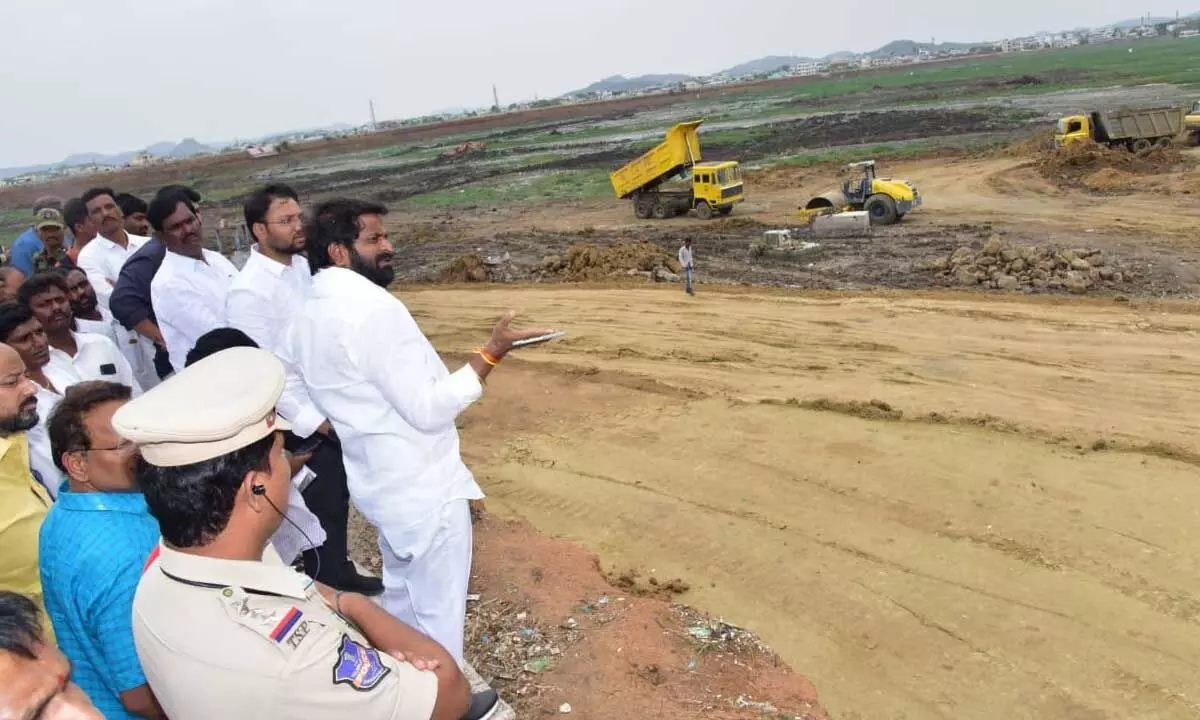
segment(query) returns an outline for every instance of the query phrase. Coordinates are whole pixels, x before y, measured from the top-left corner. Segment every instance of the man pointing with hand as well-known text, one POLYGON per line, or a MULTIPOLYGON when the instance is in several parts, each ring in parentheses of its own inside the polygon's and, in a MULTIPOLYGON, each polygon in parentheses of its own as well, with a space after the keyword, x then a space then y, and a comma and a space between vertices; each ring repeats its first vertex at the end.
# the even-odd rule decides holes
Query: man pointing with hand
POLYGON ((356 505, 379 530, 385 589, 381 604, 391 614, 436 640, 461 664, 466 600, 473 543, 468 501, 484 496, 461 457, 455 418, 482 395, 482 382, 519 340, 541 336, 546 330, 514 330, 509 325, 516 313, 507 313, 494 328, 491 338, 463 367, 451 374, 402 302, 385 290, 394 278, 394 248, 383 225, 385 206, 354 200, 334 200, 316 207, 307 230, 308 259, 313 275, 310 297, 283 336, 279 354, 288 367, 288 382, 295 388, 302 384, 315 406, 330 421, 341 443, 350 493, 356 505))

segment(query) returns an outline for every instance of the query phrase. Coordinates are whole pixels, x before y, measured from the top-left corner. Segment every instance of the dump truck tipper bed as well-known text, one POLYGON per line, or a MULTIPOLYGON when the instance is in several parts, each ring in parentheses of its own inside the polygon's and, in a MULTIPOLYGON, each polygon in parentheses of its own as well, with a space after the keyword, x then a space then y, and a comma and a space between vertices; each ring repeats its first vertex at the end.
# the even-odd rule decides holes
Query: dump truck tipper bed
POLYGON ((1056 138, 1060 145, 1087 139, 1113 147, 1125 147, 1132 151, 1139 152, 1156 145, 1163 147, 1171 145, 1183 128, 1185 110, 1176 106, 1144 109, 1129 109, 1107 112, 1093 111, 1083 115, 1066 117, 1059 120, 1056 138))
POLYGON ((726 216, 744 197, 740 168, 736 162, 701 162, 701 153, 697 129, 704 121, 698 120, 678 124, 669 129, 663 142, 611 174, 610 179, 615 193, 619 199, 631 199, 638 218, 665 218, 695 210, 703 217, 711 217, 715 212, 726 216), (678 177, 686 177, 690 170, 692 183, 687 187, 668 188, 663 185, 678 177))

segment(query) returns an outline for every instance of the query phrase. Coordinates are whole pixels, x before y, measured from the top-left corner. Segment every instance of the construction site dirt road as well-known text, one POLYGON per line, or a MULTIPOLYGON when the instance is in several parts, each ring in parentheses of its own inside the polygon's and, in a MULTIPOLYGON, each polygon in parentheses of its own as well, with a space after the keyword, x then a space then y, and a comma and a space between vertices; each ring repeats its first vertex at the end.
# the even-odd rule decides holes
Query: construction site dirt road
POLYGON ((400 292, 431 339, 444 352, 466 352, 502 307, 519 307, 528 321, 565 327, 570 339, 514 357, 492 380, 483 402, 463 419, 464 450, 490 498, 489 507, 596 550, 606 569, 682 579, 693 588, 682 599, 756 630, 797 670, 812 679, 833 718, 1071 718, 1196 716, 1200 694, 1200 581, 1196 569, 1200 403, 1200 316, 1192 305, 1114 303, 1110 300, 1040 301, 974 296, 800 296, 758 291, 704 291, 692 300, 675 289, 491 288, 405 289, 400 292))

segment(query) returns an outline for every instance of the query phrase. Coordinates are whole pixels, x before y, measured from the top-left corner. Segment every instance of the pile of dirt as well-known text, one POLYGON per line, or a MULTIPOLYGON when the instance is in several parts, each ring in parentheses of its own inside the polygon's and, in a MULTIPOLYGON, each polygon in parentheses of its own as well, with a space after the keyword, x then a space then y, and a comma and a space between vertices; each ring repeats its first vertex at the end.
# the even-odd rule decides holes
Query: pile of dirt
POLYGON ((1056 148, 1054 129, 1041 129, 1027 138, 999 149, 997 154, 1003 157, 1039 157, 1054 153, 1056 148))
POLYGON ((1098 250, 1079 249, 1069 250, 1028 245, 1014 247, 999 236, 993 236, 979 249, 966 246, 960 247, 947 257, 940 258, 933 263, 932 270, 950 284, 967 287, 983 287, 1004 290, 1063 291, 1080 294, 1096 289, 1115 289, 1134 281, 1131 271, 1125 269, 1098 250))
POLYGON ((1176 171, 1189 165, 1188 159, 1176 148, 1154 148, 1137 154, 1124 149, 1115 149, 1089 142, 1073 144, 1041 153, 1038 163, 1038 172, 1044 177, 1062 186, 1078 187, 1096 192, 1127 192, 1130 188, 1129 180, 1135 175, 1159 175, 1176 171), (1120 173, 1118 183, 1113 183, 1114 173, 1120 173))
POLYGON ((641 242, 620 242, 604 247, 593 244, 577 244, 570 247, 565 256, 559 255, 546 256, 534 269, 534 275, 539 278, 558 277, 573 281, 591 281, 623 276, 638 276, 658 281, 677 282, 682 269, 677 260, 661 246, 645 241, 641 242))
POLYGON ((501 257, 484 257, 476 253, 467 253, 456 257, 442 269, 438 276, 440 282, 451 283, 513 282, 522 274, 514 265, 510 254, 506 253, 501 257))

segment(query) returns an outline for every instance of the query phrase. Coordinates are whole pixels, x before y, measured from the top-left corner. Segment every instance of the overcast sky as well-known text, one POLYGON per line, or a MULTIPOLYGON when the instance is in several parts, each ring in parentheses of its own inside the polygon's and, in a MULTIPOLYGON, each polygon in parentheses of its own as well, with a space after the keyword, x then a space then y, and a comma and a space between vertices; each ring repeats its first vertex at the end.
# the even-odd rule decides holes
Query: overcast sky
POLYGON ((495 82, 503 103, 562 94, 607 76, 658 73, 708 74, 769 54, 824 55, 838 50, 869 51, 894 39, 976 41, 1120 21, 1147 13, 1173 17, 1178 5, 1158 0, 1087 0, 977 2, 917 0, 895 3, 861 0, 819 3, 812 0, 505 0, 501 2, 478 0, 133 0, 0 0, 6 33, 0 47, 0 167, 57 161, 72 153, 133 151, 158 141, 195 137, 203 141, 227 140, 340 122, 358 125, 368 121, 368 99, 374 99, 378 119, 408 117, 446 108, 488 106, 495 82))

